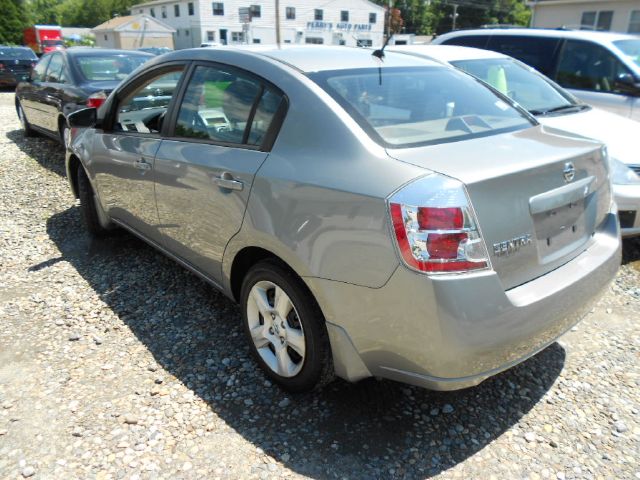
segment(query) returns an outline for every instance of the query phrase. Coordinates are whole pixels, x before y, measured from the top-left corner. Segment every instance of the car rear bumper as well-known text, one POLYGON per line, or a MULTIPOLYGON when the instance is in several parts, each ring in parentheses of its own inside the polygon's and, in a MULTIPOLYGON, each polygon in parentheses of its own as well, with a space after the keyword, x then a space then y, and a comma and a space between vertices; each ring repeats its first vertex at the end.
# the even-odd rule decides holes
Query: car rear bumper
POLYGON ((619 217, 621 228, 621 233, 622 237, 628 237, 640 235, 640 185, 622 185, 614 184, 613 187, 614 198, 618 206, 619 217))
POLYGON ((1 73, 0 74, 0 86, 16 86, 20 82, 28 78, 29 74, 28 72, 24 73, 6 71, 1 73))
POLYGON ((604 225, 584 252, 565 265, 525 284, 505 291, 496 273, 492 271, 465 275, 451 275, 432 278, 414 273, 400 266, 384 287, 375 289, 318 279, 307 279, 324 311, 334 354, 334 364, 338 375, 353 381, 371 375, 383 377, 438 390, 451 390, 469 387, 528 358, 547 346, 578 322, 589 310, 614 277, 620 264, 620 247, 618 223, 614 214, 609 214, 604 225))

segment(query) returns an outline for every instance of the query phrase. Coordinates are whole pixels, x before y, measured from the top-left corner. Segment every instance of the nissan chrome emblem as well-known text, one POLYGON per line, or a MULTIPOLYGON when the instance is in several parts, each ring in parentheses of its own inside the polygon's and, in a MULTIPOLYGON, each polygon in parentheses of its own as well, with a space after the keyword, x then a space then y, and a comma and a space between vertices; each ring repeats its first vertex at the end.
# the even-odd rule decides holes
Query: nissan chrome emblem
POLYGON ((575 167, 573 163, 574 162, 566 162, 564 166, 563 173, 564 179, 566 183, 570 182, 574 179, 575 175, 575 167))

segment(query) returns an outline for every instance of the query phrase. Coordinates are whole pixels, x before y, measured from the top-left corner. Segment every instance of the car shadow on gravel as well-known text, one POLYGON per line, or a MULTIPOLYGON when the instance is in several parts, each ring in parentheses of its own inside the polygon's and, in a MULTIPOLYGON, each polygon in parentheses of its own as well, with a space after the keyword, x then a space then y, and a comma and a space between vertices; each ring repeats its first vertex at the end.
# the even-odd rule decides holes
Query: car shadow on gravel
POLYGON ((66 176, 65 167, 65 150, 59 143, 45 136, 37 135, 30 137, 25 137, 21 129, 11 131, 6 133, 6 137, 10 140, 24 153, 35 160, 43 167, 61 176, 66 176))
POLYGON ((622 259, 622 265, 624 265, 640 261, 640 237, 634 237, 623 240, 622 259))
MULTIPOLYGON (((401 478, 428 477, 453 467, 481 450, 515 424, 540 401, 556 380, 564 365, 566 351, 556 343, 522 364, 486 381, 477 387, 450 393, 434 392, 393 382, 369 379, 354 385, 339 380, 319 392, 290 396, 267 382, 250 358, 236 305, 218 292, 138 239, 124 232, 104 240, 90 240, 81 227, 78 208, 74 207, 48 218, 47 232, 61 252, 60 261, 70 262, 106 304, 149 350, 159 365, 208 404, 211 410, 245 439, 294 471, 316 478, 401 478)), ((140 385, 143 394, 154 400, 152 388, 140 385)), ((255 467, 255 474, 268 473, 266 464, 255 467)), ((109 348, 109 338, 107 333, 102 348, 109 348)), ((33 265, 34 270, 49 266, 33 265)))

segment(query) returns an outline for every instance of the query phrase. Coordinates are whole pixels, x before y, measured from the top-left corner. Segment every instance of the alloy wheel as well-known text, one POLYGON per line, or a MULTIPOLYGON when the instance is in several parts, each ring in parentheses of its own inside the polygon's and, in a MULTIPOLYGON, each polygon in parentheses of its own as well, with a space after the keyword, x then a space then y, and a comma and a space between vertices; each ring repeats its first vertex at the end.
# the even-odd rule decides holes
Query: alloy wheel
POLYGON ((305 355, 305 334, 296 309, 290 298, 282 288, 270 281, 263 280, 258 282, 251 288, 247 301, 247 321, 252 340, 258 353, 269 369, 280 376, 288 378, 293 377, 299 373, 304 365, 305 355))

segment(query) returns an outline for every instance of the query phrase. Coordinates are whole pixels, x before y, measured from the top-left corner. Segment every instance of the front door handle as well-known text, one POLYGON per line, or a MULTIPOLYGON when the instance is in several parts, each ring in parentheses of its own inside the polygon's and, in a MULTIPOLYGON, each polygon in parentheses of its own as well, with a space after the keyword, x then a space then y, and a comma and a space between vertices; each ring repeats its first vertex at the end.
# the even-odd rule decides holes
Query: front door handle
POLYGON ((213 182, 217 185, 222 188, 239 191, 243 190, 244 185, 243 182, 235 179, 233 177, 229 172, 224 172, 218 177, 214 177, 213 182))
POLYGON ((147 162, 143 158, 138 160, 134 161, 134 167, 142 171, 147 171, 151 170, 152 166, 151 164, 147 162))

